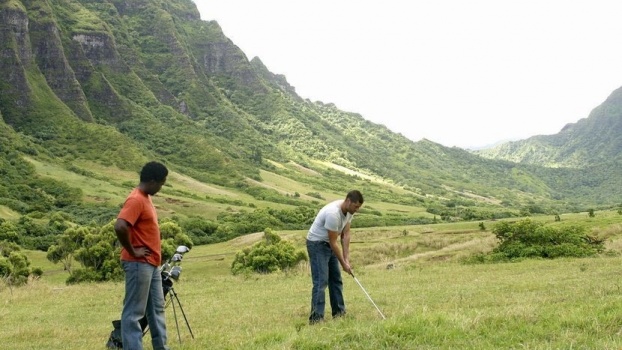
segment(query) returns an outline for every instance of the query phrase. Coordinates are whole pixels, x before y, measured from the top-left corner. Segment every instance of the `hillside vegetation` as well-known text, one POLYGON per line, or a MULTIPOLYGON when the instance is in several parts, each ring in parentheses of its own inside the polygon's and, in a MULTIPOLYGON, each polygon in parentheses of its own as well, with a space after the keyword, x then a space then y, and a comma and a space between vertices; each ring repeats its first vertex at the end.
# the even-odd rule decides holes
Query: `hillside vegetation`
POLYGON ((59 1, 13 0, 0 2, 0 43, 3 54, 0 71, 7 79, 0 81, 0 158, 4 168, 0 190, 0 215, 5 218, 28 215, 44 220, 57 210, 71 214, 67 219, 78 224, 95 215, 100 223, 113 212, 143 163, 152 159, 163 161, 187 185, 175 184, 162 194, 168 198, 159 204, 165 215, 188 217, 196 215, 217 220, 228 212, 268 207, 280 209, 301 206, 316 209, 325 199, 339 197, 352 188, 360 188, 375 205, 370 220, 381 226, 412 222, 432 217, 441 220, 467 220, 541 213, 558 213, 617 206, 620 190, 615 177, 609 175, 620 167, 596 165, 588 171, 524 166, 505 161, 487 160, 462 149, 445 147, 425 140, 413 142, 352 112, 343 111, 331 103, 313 102, 297 95, 284 76, 270 72, 257 57, 249 60, 215 21, 202 21, 193 1, 59 1), (388 207, 402 205, 413 209, 388 213, 381 209, 386 202, 388 207), (104 213, 93 213, 93 204, 104 213), (191 186, 199 186, 200 197, 191 186), (41 206, 43 196, 48 203, 41 206))
MULTIPOLYGON (((611 93, 603 103, 592 110, 589 116, 574 123, 567 124, 559 133, 551 135, 537 135, 524 140, 505 143, 493 148, 474 152, 484 157, 491 159, 501 159, 519 163, 559 168, 571 168, 580 169, 594 177, 609 176, 620 170, 622 143, 622 87, 611 93), (610 172, 606 168, 612 168, 610 172)), ((616 182, 615 176, 609 179, 616 182)))

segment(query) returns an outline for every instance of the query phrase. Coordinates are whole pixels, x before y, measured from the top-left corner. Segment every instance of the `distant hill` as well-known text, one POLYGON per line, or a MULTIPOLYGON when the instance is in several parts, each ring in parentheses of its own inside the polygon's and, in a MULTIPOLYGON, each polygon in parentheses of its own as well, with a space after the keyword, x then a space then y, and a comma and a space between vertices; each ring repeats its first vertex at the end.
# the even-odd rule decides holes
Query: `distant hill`
POLYGON ((594 109, 587 118, 582 119, 575 123, 567 124, 558 134, 542 136, 534 136, 524 140, 504 143, 495 147, 474 152, 477 154, 490 159, 500 159, 519 163, 536 165, 548 167, 581 168, 593 167, 604 164, 617 164, 621 161, 622 141, 622 87, 613 92, 602 104, 594 109))

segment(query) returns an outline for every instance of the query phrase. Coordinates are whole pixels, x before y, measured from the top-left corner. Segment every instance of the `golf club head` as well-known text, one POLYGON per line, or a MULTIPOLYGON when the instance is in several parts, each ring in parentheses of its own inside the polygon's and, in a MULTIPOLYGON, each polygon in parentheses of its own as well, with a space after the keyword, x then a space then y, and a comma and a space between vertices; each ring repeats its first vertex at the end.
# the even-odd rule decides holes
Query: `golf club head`
POLYGON ((191 249, 184 245, 177 246, 176 253, 181 254, 182 254, 186 253, 190 251, 190 250, 191 249))
POLYGON ((169 272, 170 276, 176 281, 177 281, 181 273, 181 266, 174 266, 169 272))
POLYGON ((171 259, 172 262, 180 262, 182 259, 182 255, 179 253, 175 253, 171 259))

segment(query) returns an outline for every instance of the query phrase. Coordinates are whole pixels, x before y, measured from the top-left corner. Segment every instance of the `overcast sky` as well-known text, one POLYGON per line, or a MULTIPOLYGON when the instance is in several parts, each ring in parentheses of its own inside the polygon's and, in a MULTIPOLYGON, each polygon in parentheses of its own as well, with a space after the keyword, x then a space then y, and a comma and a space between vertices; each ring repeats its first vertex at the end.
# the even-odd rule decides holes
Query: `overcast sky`
POLYGON ((272 73, 284 75, 300 96, 314 101, 331 102, 344 111, 360 113, 365 119, 381 124, 415 141, 424 138, 450 147, 473 148, 504 141, 558 133, 564 125, 584 118, 622 84, 622 1, 587 0, 583 1, 531 0, 510 1, 502 0, 385 0, 381 1, 349 0, 194 0, 204 20, 216 20, 230 39, 251 59, 257 55, 272 73))

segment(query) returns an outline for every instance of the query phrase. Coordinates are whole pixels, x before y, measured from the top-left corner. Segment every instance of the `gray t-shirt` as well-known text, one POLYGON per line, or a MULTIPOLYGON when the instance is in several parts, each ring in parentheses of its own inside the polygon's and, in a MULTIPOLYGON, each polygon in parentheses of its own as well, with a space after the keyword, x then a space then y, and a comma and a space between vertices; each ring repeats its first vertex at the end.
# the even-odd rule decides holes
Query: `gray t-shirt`
POLYGON ((348 212, 345 216, 342 212, 340 207, 344 200, 336 200, 326 205, 320 210, 315 219, 308 232, 307 239, 311 241, 322 241, 329 242, 328 230, 338 232, 340 235, 347 223, 351 222, 353 216, 348 212))

